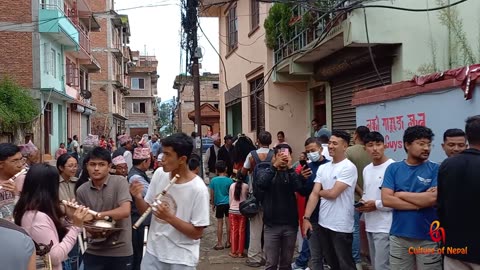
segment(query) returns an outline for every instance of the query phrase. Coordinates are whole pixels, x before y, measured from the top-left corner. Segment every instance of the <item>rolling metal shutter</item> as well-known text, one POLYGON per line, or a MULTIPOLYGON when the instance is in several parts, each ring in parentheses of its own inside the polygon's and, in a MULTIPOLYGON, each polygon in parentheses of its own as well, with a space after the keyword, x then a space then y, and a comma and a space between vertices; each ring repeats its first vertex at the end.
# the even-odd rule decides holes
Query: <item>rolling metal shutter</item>
MULTIPOLYGON (((383 85, 374 69, 370 66, 367 68, 358 68, 358 70, 367 70, 369 71, 355 74, 344 74, 331 80, 331 92, 332 114, 332 129, 337 129, 344 130, 348 132, 353 132, 356 128, 356 113, 355 108, 351 105, 354 92, 381 86, 383 85)), ((386 85, 391 83, 391 65, 378 67, 381 78, 386 85)))

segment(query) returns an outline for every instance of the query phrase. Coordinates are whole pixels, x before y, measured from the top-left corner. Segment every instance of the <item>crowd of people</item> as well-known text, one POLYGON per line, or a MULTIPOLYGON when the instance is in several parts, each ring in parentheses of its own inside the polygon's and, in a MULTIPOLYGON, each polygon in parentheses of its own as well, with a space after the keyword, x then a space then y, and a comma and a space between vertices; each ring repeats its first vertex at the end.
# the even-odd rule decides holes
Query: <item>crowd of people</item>
POLYGON ((213 248, 217 250, 230 247, 230 257, 247 257, 245 265, 270 269, 362 269, 367 262, 375 269, 480 269, 480 251, 477 238, 472 238, 473 228, 474 223, 466 206, 472 204, 479 187, 474 176, 479 164, 474 163, 479 152, 480 134, 480 115, 467 119, 465 130, 448 128, 444 133, 442 147, 447 158, 441 165, 429 160, 434 134, 430 128, 423 126, 411 126, 404 131, 403 142, 406 155, 404 160, 395 161, 387 156, 384 136, 378 132, 371 132, 366 126, 358 126, 353 135, 339 130, 330 131, 315 120, 311 124, 315 131, 314 136, 306 140, 298 161, 292 161, 292 149, 285 139, 284 131, 277 132, 277 142, 272 149, 272 135, 268 132, 260 132, 255 146, 249 139, 246 148, 242 142, 243 135, 237 139, 227 135, 222 147, 219 138, 209 151, 218 151, 222 148, 231 149, 231 159, 209 157, 205 162, 210 177, 211 203, 217 219, 217 243, 213 248), (249 196, 254 196, 260 210, 253 216, 249 213, 240 218, 242 201, 250 202, 249 196), (299 244, 299 256, 294 258, 295 243, 299 244), (225 221, 227 241, 223 242, 223 225, 225 221), (232 164, 232 173, 224 170, 225 164, 232 164), (360 231, 360 220, 365 224, 365 232, 360 231), (367 252, 360 252, 363 245, 369 246, 367 252), (298 232, 303 236, 303 241, 297 241, 298 232), (239 144, 247 151, 239 150, 239 144), (246 249, 239 252, 238 247, 246 249), (231 193, 237 189, 237 195, 231 193))
POLYGON ((341 130, 329 130, 313 121, 314 135, 306 139, 298 161, 293 161, 291 148, 283 131, 278 132, 275 147, 270 132, 260 131, 255 143, 246 135, 225 135, 223 146, 218 134, 214 135, 214 144, 208 149, 204 164, 195 152, 195 138, 178 132, 161 140, 154 136, 136 141, 125 134, 118 137, 118 149, 110 149, 105 139, 90 135, 82 146, 83 154, 59 153, 55 167, 39 162, 39 151, 32 142, 19 146, 8 143, 0 143, 0 241, 9 247, 0 253, 3 269, 121 269, 196 269, 199 260, 200 240, 206 227, 210 225, 210 208, 216 217, 217 242, 212 250, 229 249, 229 257, 245 258, 248 266, 270 269, 330 269, 349 270, 362 269, 366 254, 373 269, 480 269, 480 245, 472 210, 480 185, 477 178, 480 172, 480 115, 466 119, 465 130, 449 129, 444 132, 442 147, 447 157, 440 165, 429 160, 434 134, 427 126, 410 126, 405 131, 402 139, 406 156, 405 160, 395 161, 387 156, 384 136, 363 126, 358 126, 353 135, 341 130), (364 221, 366 238, 361 237, 360 225, 364 221), (361 245, 369 245, 367 254, 361 252, 361 245), (204 166, 205 177, 200 177, 200 166, 204 166), (294 258, 296 244, 299 248, 298 257, 294 258), (156 168, 151 179, 147 172, 156 168))

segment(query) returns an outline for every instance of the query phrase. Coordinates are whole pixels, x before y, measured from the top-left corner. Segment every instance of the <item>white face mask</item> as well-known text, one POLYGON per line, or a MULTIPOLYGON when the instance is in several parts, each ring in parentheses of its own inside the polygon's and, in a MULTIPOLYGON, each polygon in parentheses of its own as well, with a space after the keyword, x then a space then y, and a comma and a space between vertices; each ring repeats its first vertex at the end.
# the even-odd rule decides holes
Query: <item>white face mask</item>
POLYGON ((313 162, 317 162, 320 158, 320 153, 318 152, 309 152, 311 153, 307 153, 307 156, 309 160, 313 162))

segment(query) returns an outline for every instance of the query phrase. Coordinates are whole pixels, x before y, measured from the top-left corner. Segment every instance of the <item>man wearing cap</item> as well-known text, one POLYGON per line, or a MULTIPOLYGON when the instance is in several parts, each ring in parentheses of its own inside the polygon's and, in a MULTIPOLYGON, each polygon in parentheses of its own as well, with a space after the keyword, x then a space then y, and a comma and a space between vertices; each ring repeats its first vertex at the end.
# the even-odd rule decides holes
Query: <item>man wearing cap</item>
POLYGON ((125 159, 128 167, 128 171, 129 171, 133 168, 132 153, 133 149, 132 140, 128 135, 124 134, 117 137, 120 144, 120 147, 113 153, 112 158, 116 158, 118 156, 123 155, 125 159))
MULTIPOLYGON (((139 147, 134 149, 133 161, 133 165, 132 169, 128 172, 128 179, 129 183, 140 182, 143 186, 142 197, 145 197, 150 183, 150 179, 147 175, 146 172, 149 168, 151 160, 151 152, 149 148, 143 148, 139 147)), ((134 259, 133 266, 132 270, 140 270, 141 259, 142 261, 144 238, 145 226, 149 226, 151 219, 151 214, 141 225, 140 227, 135 230, 132 230, 132 242, 134 253, 133 257, 134 259)), ((141 216, 134 202, 132 203, 131 214, 132 224, 134 224, 141 216)))
POLYGON ((218 160, 218 155, 220 148, 221 142, 220 135, 217 133, 210 138, 213 140, 213 145, 206 151, 204 161, 203 159, 204 164, 204 168, 205 174, 208 178, 208 180, 205 179, 206 183, 208 184, 210 180, 217 176, 215 172, 216 172, 215 165, 218 160))
POLYGON ((224 145, 219 149, 218 154, 218 160, 222 160, 225 161, 227 168, 227 176, 231 176, 233 173, 233 136, 229 134, 224 137, 224 145))
POLYGON ((113 166, 112 167, 111 174, 118 175, 126 177, 128 176, 128 166, 124 156, 116 156, 112 161, 113 166))

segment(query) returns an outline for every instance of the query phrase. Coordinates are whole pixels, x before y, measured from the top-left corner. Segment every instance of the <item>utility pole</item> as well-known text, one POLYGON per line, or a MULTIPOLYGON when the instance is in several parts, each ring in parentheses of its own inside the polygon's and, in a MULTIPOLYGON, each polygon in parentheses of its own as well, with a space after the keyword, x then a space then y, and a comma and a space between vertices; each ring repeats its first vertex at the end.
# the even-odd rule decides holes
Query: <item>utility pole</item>
POLYGON ((204 171, 203 164, 203 155, 201 122, 200 101, 200 88, 199 65, 199 58, 200 56, 197 49, 198 47, 197 26, 198 22, 198 15, 197 10, 198 4, 198 0, 187 0, 187 17, 189 21, 190 31, 186 31, 188 36, 187 39, 187 44, 191 44, 191 49, 190 53, 192 66, 191 67, 191 71, 193 79, 194 100, 195 120, 195 129, 197 134, 197 138, 200 138, 198 153, 200 157, 200 175, 204 176, 203 175, 204 171))

